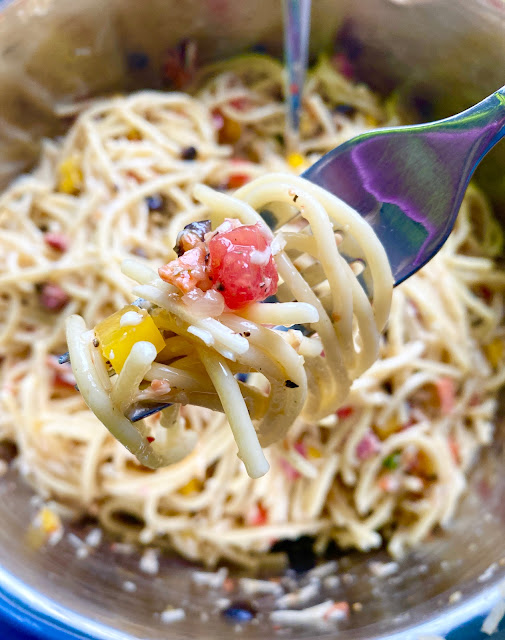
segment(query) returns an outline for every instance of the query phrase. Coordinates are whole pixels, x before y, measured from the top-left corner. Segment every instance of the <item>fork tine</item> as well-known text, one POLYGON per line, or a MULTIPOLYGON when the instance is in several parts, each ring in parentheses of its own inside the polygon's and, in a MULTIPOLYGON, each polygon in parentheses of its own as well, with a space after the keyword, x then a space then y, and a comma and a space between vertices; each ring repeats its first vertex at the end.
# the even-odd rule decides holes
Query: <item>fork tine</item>
POLYGON ((132 422, 136 422, 148 417, 168 407, 172 406, 172 403, 159 403, 146 405, 139 403, 130 408, 129 413, 125 416, 132 422))

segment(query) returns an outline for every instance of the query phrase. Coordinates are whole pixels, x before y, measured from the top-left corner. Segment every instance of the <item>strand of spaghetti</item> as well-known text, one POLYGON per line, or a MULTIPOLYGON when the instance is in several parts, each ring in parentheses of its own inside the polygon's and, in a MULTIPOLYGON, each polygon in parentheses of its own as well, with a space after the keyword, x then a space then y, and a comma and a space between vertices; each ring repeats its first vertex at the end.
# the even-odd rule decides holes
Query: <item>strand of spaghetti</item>
POLYGON ((124 413, 138 392, 139 386, 155 359, 157 354, 155 346, 151 342, 141 341, 134 344, 111 390, 110 397, 112 404, 124 413))
POLYGON ((236 380, 223 360, 204 348, 198 348, 199 355, 215 387, 227 416, 238 448, 239 456, 243 461, 249 475, 254 478, 260 477, 268 471, 269 465, 263 453, 236 380))
POLYGON ((249 305, 244 309, 239 311, 238 315, 257 324, 271 324, 289 326, 296 324, 308 324, 316 322, 320 319, 316 309, 312 305, 301 302, 294 302, 292 303, 257 303, 249 305))

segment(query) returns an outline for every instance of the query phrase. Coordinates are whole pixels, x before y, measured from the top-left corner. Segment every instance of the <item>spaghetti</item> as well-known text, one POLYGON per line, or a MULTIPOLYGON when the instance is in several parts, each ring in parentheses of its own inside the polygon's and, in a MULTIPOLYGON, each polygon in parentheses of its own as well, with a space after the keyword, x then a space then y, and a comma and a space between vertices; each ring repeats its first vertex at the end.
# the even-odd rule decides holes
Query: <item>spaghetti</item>
MULTIPOLYGON (((202 71, 190 95, 146 92, 60 108, 62 115, 79 115, 65 139, 44 142, 40 164, 34 172, 20 178, 0 197, 0 267, 1 437, 17 442, 19 468, 43 496, 54 500, 63 515, 87 512, 96 515, 106 530, 134 542, 168 544, 187 557, 213 564, 224 558, 252 568, 274 539, 313 535, 319 552, 334 538, 340 546, 369 550, 386 541, 395 556, 418 543, 437 525, 448 526, 466 485, 466 477, 481 446, 491 443, 497 390, 504 382, 503 290, 505 277, 493 260, 501 251, 501 233, 482 194, 472 187, 467 191, 456 228, 443 249, 426 267, 395 290, 387 332, 379 347, 379 360, 353 382, 346 404, 335 412, 332 393, 322 393, 324 411, 297 417, 287 433, 263 452, 271 471, 257 480, 251 481, 236 454, 236 445, 224 414, 192 405, 211 378, 191 355, 177 373, 186 385, 194 378, 192 404, 181 407, 181 419, 163 430, 154 417, 146 420, 145 434, 166 439, 178 463, 150 471, 112 437, 76 392, 71 370, 57 364, 56 355, 65 350, 65 318, 78 313, 91 328, 133 300, 130 277, 134 273, 153 297, 164 291, 148 283, 153 272, 165 262, 181 228, 218 210, 211 198, 260 208, 274 188, 276 200, 288 192, 268 182, 269 172, 298 173, 322 153, 371 126, 394 123, 397 119, 366 89, 340 76, 329 61, 322 61, 310 74, 303 109, 301 154, 283 154, 282 68, 275 61, 259 56, 202 71)), ((249 319, 229 313, 222 339, 237 338, 238 325, 247 322, 296 359, 302 351, 306 362, 320 354, 297 333, 283 337, 264 327, 263 305, 256 305, 249 319)), ((267 415, 262 377, 234 364, 245 354, 238 354, 235 361, 225 357, 231 373, 249 373, 247 384, 237 380, 254 418, 267 415)), ((210 349, 193 334, 172 336, 174 353, 189 341, 211 360, 224 356, 210 349)), ((310 402, 312 384, 334 384, 333 379, 307 368, 307 394, 310 402)), ((348 371, 358 371, 365 363, 363 352, 346 354, 348 371)), ((305 190, 305 183, 290 175, 288 189, 305 190)), ((137 307, 124 322, 134 322, 145 312, 137 307)), ((81 322, 72 333, 77 340, 86 338, 81 322)), ((278 294, 283 304, 290 298, 281 285, 278 294)), ((113 383, 104 367, 100 384, 113 383)), ((121 407, 127 397, 118 388, 117 401, 121 407)), ((136 354, 146 364, 153 353, 136 354)), ((246 355, 256 347, 248 338, 246 355)), ((382 322, 375 312, 375 332, 382 322)), ((279 324, 286 318, 279 314, 272 323, 279 324)), ((158 370, 152 379, 171 373, 158 370)))
MULTIPOLYGON (((393 281, 386 255, 375 235, 359 215, 335 197, 304 180, 287 174, 271 174, 250 182, 231 197, 200 185, 195 188, 195 197, 204 205, 215 225, 218 225, 207 246, 194 239, 189 251, 159 271, 179 286, 187 288, 187 278, 195 279, 196 259, 209 251, 211 266, 213 261, 213 239, 225 238, 225 256, 230 256, 231 236, 254 233, 254 226, 236 228, 228 233, 223 229, 231 226, 230 218, 245 225, 256 225, 258 235, 271 239, 272 234, 257 212, 267 206, 295 205, 308 224, 302 231, 281 232, 273 239, 277 246, 275 261, 282 281, 283 294, 297 302, 249 304, 238 311, 241 315, 223 312, 223 302, 212 300, 218 307, 207 317, 210 303, 196 284, 188 293, 200 293, 190 308, 177 287, 130 261, 125 265, 126 272, 141 284, 133 292, 155 307, 150 307, 151 329, 146 339, 134 343, 123 364, 117 358, 126 341, 130 349, 130 335, 146 324, 139 314, 133 325, 122 321, 136 312, 126 307, 123 315, 115 314, 116 326, 106 332, 99 327, 88 333, 81 317, 71 316, 66 324, 70 358, 78 386, 88 405, 117 439, 125 445, 143 464, 154 469, 176 461, 189 453, 188 448, 178 446, 179 456, 174 455, 174 433, 181 437, 179 418, 175 405, 163 410, 160 428, 150 437, 143 425, 135 426, 124 417, 129 408, 147 393, 138 387, 145 379, 151 381, 150 398, 161 402, 223 407, 237 443, 240 457, 251 477, 261 477, 269 468, 261 447, 282 439, 305 406, 305 413, 318 420, 337 410, 349 392, 351 381, 365 371, 378 356, 379 334, 388 316, 393 281), (350 266, 338 252, 335 232, 338 238, 344 229, 363 249, 364 262, 370 267, 374 298, 372 307, 350 266), (309 259, 313 276, 314 266, 322 270, 323 299, 317 297, 300 271, 300 261, 309 259), (241 390, 234 374, 257 373, 267 381, 270 392, 267 396, 244 382, 241 390), (313 339, 291 329, 291 334, 264 328, 255 319, 271 326, 281 321, 288 326, 306 323, 317 332, 313 339), (118 374, 112 382, 105 373, 105 360, 110 359, 118 374), (199 376, 188 376, 188 361, 203 370, 199 376), (192 252, 195 256, 188 270, 183 259, 192 252), (259 420, 255 431, 250 415, 251 412, 259 420), (159 342, 157 349, 148 336, 159 342), (294 250, 296 262, 289 257, 294 250)), ((271 264, 269 282, 276 274, 270 245, 263 241, 263 251, 254 250, 257 263, 271 264)), ((237 245, 241 249, 232 257, 250 279, 255 263, 244 265, 246 246, 237 245)), ((225 295, 238 277, 231 269, 225 295)), ((221 281, 215 294, 225 289, 221 281)), ((251 293, 250 284, 241 293, 251 293)))

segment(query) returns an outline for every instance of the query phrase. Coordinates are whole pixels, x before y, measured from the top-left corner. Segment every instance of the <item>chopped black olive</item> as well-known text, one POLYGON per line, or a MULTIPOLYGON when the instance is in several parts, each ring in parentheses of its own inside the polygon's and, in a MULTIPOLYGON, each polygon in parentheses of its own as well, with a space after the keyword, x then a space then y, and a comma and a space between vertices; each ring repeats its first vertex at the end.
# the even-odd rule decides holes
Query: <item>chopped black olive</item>
POLYGON ((235 601, 227 608, 222 611, 222 615, 226 618, 236 623, 244 622, 248 622, 255 617, 257 612, 255 608, 249 603, 245 601, 235 601))
POLYGON ((289 379, 285 381, 285 386, 289 388, 298 388, 299 386, 299 385, 289 379))
POLYGON ((194 146, 190 146, 182 150, 181 154, 181 158, 184 160, 188 160, 188 161, 196 159, 197 155, 197 150, 194 146))
POLYGON ((184 254, 187 249, 184 242, 185 237, 189 234, 195 234, 199 240, 203 242, 206 234, 211 231, 211 224, 210 220, 199 221, 193 222, 187 225, 178 233, 174 250, 178 257, 184 254))
POLYGON ((162 209, 164 205, 164 200, 162 196, 158 194, 154 194, 154 195, 146 197, 146 203, 150 211, 158 211, 162 209))
POLYGON ((302 536, 294 540, 279 540, 270 548, 271 552, 283 552, 287 554, 290 566, 294 570, 299 573, 307 572, 314 567, 316 563, 316 556, 313 548, 314 540, 308 536, 302 536))
POLYGON ((146 69, 149 65, 149 56, 142 52, 131 52, 127 54, 127 65, 130 70, 139 71, 146 69))

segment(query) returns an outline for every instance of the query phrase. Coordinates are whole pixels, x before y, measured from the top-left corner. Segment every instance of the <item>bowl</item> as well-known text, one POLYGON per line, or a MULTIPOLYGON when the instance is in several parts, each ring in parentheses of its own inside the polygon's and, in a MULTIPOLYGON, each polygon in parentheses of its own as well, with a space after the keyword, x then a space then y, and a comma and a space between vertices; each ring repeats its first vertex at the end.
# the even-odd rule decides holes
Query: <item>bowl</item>
MULTIPOLYGON (((5 5, 0 18, 0 186, 36 162, 41 137, 62 134, 65 125, 53 115, 54 104, 113 92, 160 86, 160 65, 165 50, 184 38, 195 38, 203 62, 243 52, 260 43, 275 56, 281 54, 282 34, 280 3, 263 0, 239 3, 229 0, 84 0, 15 0, 5 5), (131 69, 131 55, 145 53, 147 64, 131 69)), ((56 546, 32 551, 26 543, 26 530, 40 503, 13 468, 0 480, 0 613, 17 629, 45 639, 85 638, 114 640, 184 638, 235 638, 238 632, 217 613, 214 594, 193 587, 189 562, 163 554, 158 575, 149 576, 139 570, 139 556, 111 553, 111 541, 105 540, 84 559, 76 552, 75 539, 68 535, 56 546), (185 608, 186 618, 167 626, 159 614, 169 605, 185 608)), ((450 639, 478 638, 483 617, 504 595, 501 586, 505 577, 505 522, 503 458, 503 411, 499 410, 495 445, 482 453, 471 476, 469 488, 451 528, 432 536, 426 543, 399 563, 398 570, 388 576, 370 576, 370 560, 389 561, 385 553, 343 555, 339 561, 341 581, 339 599, 361 603, 361 611, 339 627, 339 639, 413 639, 452 632, 450 639)), ((502 84, 500 74, 505 58, 505 5, 488 0, 364 0, 357 3, 344 0, 315 0, 313 9, 311 55, 315 55, 338 39, 354 62, 360 78, 382 93, 395 89, 403 102, 413 104, 428 117, 447 115, 479 100, 502 84)), ((505 150, 502 146, 489 155, 478 176, 505 221, 505 150)), ((272 631, 267 623, 243 626, 239 636, 247 640, 260 639, 272 631)), ((335 637, 324 630, 301 629, 293 633, 292 639, 335 637)), ((82 536, 85 522, 75 531, 82 536)))

